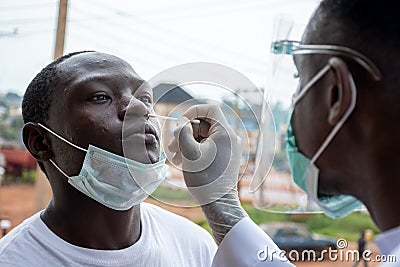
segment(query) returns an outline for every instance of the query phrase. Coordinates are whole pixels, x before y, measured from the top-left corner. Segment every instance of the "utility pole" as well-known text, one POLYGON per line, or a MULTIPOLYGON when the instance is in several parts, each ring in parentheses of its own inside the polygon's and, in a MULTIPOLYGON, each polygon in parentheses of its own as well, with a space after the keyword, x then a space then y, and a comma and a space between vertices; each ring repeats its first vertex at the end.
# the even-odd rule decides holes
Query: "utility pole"
MULTIPOLYGON (((41 210, 46 207, 48 203, 51 198, 52 192, 49 182, 45 175, 37 165, 36 175, 35 194, 33 209, 34 213, 41 210)), ((58 17, 57 30, 54 51, 54 60, 55 60, 63 55, 64 51, 65 36, 67 20, 68 0, 59 0, 59 8, 58 17)))
POLYGON ((58 20, 56 37, 54 53, 54 59, 56 59, 62 56, 64 51, 65 34, 66 30, 68 4, 68 0, 59 0, 59 7, 58 20))

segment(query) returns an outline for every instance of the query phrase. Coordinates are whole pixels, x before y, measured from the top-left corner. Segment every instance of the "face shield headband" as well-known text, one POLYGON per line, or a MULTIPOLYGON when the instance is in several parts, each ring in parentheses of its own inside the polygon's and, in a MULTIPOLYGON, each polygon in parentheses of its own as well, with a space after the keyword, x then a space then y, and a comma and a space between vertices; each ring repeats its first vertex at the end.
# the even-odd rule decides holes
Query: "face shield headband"
POLYGON ((358 63, 371 74, 375 81, 381 80, 382 76, 379 70, 373 62, 368 58, 362 54, 351 48, 346 47, 342 46, 333 45, 311 44, 301 44, 300 42, 287 40, 278 41, 272 42, 271 47, 271 53, 276 55, 281 54, 291 55, 322 54, 337 56, 341 56, 352 59, 358 63))

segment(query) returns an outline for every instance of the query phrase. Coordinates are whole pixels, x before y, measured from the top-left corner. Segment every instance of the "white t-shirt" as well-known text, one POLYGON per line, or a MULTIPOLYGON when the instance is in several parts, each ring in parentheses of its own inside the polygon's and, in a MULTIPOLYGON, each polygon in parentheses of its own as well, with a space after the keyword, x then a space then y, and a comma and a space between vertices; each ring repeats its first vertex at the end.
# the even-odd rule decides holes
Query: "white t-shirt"
POLYGON ((160 266, 166 267, 191 266, 210 266, 217 248, 213 239, 205 230, 186 219, 155 206, 147 203, 142 203, 141 210, 142 233, 138 241, 130 247, 119 250, 98 250, 79 247, 66 242, 51 231, 40 218, 40 212, 27 219, 0 240, 0 266, 42 267, 47 266, 57 267, 62 266, 125 266, 149 266, 153 267, 160 266))

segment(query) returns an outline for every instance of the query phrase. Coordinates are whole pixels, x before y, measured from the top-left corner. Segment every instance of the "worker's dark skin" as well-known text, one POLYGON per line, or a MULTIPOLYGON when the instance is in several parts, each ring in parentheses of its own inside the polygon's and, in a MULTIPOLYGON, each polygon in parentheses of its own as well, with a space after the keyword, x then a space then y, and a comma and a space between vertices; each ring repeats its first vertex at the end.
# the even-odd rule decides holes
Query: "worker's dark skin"
POLYGON ((346 62, 341 59, 328 56, 296 56, 295 60, 300 78, 299 85, 300 89, 331 59, 331 70, 320 79, 300 101, 295 107, 292 122, 297 142, 300 149, 308 158, 312 158, 327 136, 350 106, 351 94, 351 89, 348 77, 353 75, 357 89, 357 99, 356 108, 336 136, 317 160, 316 164, 320 170, 319 193, 326 194, 346 194, 355 196, 364 203, 378 227, 383 231, 396 227, 400 225, 400 210, 398 210, 400 181, 397 177, 399 172, 398 159, 400 128, 398 124, 399 112, 397 98, 393 97, 398 90, 398 80, 390 80, 392 72, 396 71, 389 59, 372 46, 360 45, 355 34, 356 30, 352 29, 348 23, 339 20, 326 22, 320 12, 316 12, 311 19, 303 36, 302 43, 327 44, 337 44, 350 47, 366 55, 377 65, 382 74, 382 81, 374 81, 371 74, 350 60, 346 62))
MULTIPOLYGON (((123 122, 128 105, 132 99, 129 109, 130 118, 132 125, 131 129, 138 133, 131 138, 135 153, 129 153, 130 158, 145 163, 158 162, 160 147, 158 135, 157 141, 147 140, 144 134, 144 123, 154 124, 154 121, 148 121, 145 115, 152 112, 152 90, 147 86, 141 86, 144 82, 135 72, 128 63, 114 56, 95 52, 90 52, 76 55, 62 62, 57 68, 62 72, 59 87, 52 93, 49 117, 45 124, 54 131, 80 147, 86 148, 91 144, 122 156, 127 148, 122 146, 122 136, 123 122)), ((23 130, 24 143, 33 156, 44 164, 53 192, 53 198, 41 217, 45 223, 53 232, 66 241, 77 246, 95 249, 111 250, 125 248, 135 243, 140 237, 141 230, 140 221, 140 204, 125 211, 117 211, 106 207, 81 193, 69 184, 67 179, 50 163, 49 159, 53 159, 64 172, 71 176, 78 175, 81 169, 85 153, 61 141, 40 127, 36 124, 30 123, 25 126, 23 130)))

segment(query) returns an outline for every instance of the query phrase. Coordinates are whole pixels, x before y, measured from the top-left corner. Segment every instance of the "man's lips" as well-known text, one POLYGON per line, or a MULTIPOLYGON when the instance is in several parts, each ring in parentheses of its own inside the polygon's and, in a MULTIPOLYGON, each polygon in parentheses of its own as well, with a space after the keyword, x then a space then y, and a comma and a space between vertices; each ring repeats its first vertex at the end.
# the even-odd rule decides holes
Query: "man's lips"
POLYGON ((159 142, 159 137, 157 132, 153 125, 152 125, 148 123, 142 123, 138 124, 138 123, 134 125, 133 125, 125 130, 124 133, 124 139, 126 139, 135 136, 144 136, 145 142, 149 144, 155 143, 159 142))
POLYGON ((146 137, 145 138, 146 143, 155 143, 159 142, 159 137, 155 128, 151 124, 147 123, 145 123, 145 127, 144 132, 146 137))

